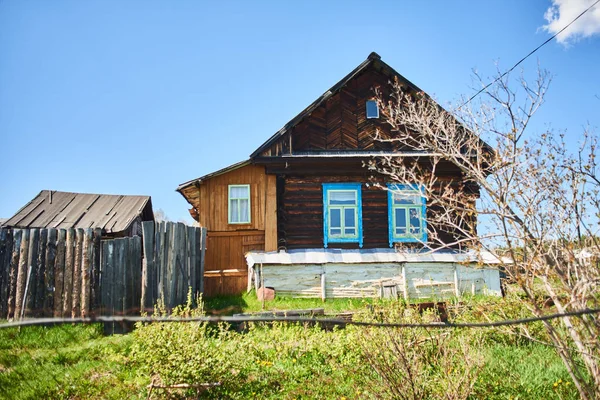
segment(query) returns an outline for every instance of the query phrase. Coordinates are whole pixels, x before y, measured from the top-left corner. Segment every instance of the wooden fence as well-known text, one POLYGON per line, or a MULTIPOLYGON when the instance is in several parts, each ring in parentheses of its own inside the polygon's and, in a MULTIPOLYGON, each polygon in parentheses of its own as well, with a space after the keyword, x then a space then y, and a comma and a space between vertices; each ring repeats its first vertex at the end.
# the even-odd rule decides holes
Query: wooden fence
POLYGON ((25 317, 82 317, 98 315, 130 315, 139 314, 141 308, 151 312, 154 305, 162 296, 168 309, 185 302, 190 287, 194 296, 201 292, 203 287, 203 260, 206 238, 206 229, 189 227, 181 223, 164 222, 160 223, 148 222, 143 225, 143 237, 129 237, 114 239, 103 238, 100 230, 84 229, 0 229, 0 319, 17 319, 25 317))

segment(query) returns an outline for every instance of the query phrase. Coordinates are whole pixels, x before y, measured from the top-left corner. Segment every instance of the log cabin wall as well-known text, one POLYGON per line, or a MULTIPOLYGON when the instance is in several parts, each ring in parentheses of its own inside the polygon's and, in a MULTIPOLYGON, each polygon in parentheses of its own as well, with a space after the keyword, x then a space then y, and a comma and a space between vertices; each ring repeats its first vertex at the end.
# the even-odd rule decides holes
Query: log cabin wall
MULTIPOLYGON (((367 178, 365 173, 354 175, 307 175, 281 176, 278 181, 278 232, 279 246, 288 249, 313 248, 320 248, 324 247, 323 236, 323 183, 336 183, 340 182, 355 183, 361 183, 362 205, 363 248, 389 248, 388 227, 388 200, 386 191, 373 185, 373 178, 367 178)), ((455 243, 457 239, 454 233, 441 227, 435 227, 428 224, 428 229, 435 229, 439 238, 443 243, 450 244, 455 243)), ((359 243, 333 243, 329 242, 328 248, 359 249, 359 243)), ((427 207, 427 216, 436 211, 433 207, 427 207)), ((384 179, 379 182, 385 184, 384 179)), ((440 245, 432 243, 434 247, 440 245)))
POLYGON ((194 207, 200 225, 207 228, 207 244, 204 283, 204 295, 208 297, 223 294, 239 294, 247 288, 247 267, 244 255, 251 250, 263 250, 270 251, 276 249, 276 179, 274 175, 266 175, 264 166, 247 165, 208 179, 195 186, 191 185, 183 189, 182 193, 194 207), (228 224, 228 186, 235 184, 250 184, 250 201, 251 215, 249 224, 228 224))

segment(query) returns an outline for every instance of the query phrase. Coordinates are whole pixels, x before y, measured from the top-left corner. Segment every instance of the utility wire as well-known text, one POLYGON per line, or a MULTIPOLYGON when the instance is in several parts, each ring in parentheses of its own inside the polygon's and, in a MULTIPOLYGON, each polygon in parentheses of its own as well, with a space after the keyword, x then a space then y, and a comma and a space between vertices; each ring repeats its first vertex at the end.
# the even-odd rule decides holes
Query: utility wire
POLYGON ((152 323, 161 322, 190 322, 223 323, 264 322, 308 323, 341 326, 353 325, 360 326, 394 328, 483 328, 525 324, 534 322, 551 320, 566 317, 587 315, 600 313, 600 308, 594 308, 546 315, 520 319, 495 321, 491 322, 469 323, 440 322, 426 323, 388 323, 349 321, 338 319, 323 319, 299 317, 258 317, 244 316, 222 317, 190 317, 186 318, 168 317, 149 317, 115 316, 79 318, 48 318, 30 319, 0 324, 0 328, 13 328, 29 326, 48 326, 68 324, 80 324, 134 322, 152 323))
POLYGON ((492 85, 512 71, 519 65, 529 57, 545 45, 551 41, 586 13, 596 5, 600 2, 600 0, 598 0, 595 2, 581 13, 568 24, 555 34, 541 44, 520 60, 509 69, 502 74, 494 80, 488 84, 476 93, 470 98, 460 106, 457 108, 459 109, 466 105, 492 85))

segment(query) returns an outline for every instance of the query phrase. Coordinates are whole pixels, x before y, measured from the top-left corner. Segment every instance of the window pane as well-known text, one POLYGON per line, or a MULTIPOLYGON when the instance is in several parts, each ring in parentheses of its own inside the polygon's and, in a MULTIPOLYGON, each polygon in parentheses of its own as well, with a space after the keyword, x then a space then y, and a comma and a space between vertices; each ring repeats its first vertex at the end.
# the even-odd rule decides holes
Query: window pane
POLYGON ((420 224, 421 220, 420 215, 420 210, 417 208, 409 208, 410 222, 410 232, 414 234, 420 234, 420 224))
POLYGON ((346 208, 344 211, 344 226, 347 227, 356 227, 355 213, 355 209, 353 208, 346 208))
POLYGON ((329 204, 336 205, 356 205, 356 191, 351 191, 329 191, 329 204))
POLYGON ((248 199, 241 199, 243 200, 238 200, 239 204, 240 214, 239 221, 237 222, 249 222, 250 220, 248 203, 249 203, 248 199))
POLYGON ((393 193, 394 204, 414 204, 416 205, 421 204, 421 196, 419 192, 415 191, 401 191, 393 193))
POLYGON ((233 198, 249 198, 249 187, 245 186, 241 186, 239 187, 230 187, 230 197, 233 198))
POLYGON ((234 199, 230 200, 230 222, 234 223, 239 222, 239 207, 238 200, 232 200, 234 199))
POLYGON ((341 226, 341 209, 333 208, 335 209, 330 209, 330 227, 335 228, 340 228, 341 226))
POLYGON ((395 208, 394 212, 396 216, 396 235, 405 235, 406 233, 406 210, 403 208, 395 208))
POLYGON ((355 236, 356 234, 356 230, 353 228, 345 228, 344 231, 345 235, 351 236, 355 236))
POLYGON ((341 235, 341 229, 339 228, 334 228, 330 229, 330 235, 339 235, 337 236, 341 235))
POLYGON ((379 117, 379 113, 377 103, 375 100, 368 100, 366 103, 366 108, 367 118, 377 118, 379 117))

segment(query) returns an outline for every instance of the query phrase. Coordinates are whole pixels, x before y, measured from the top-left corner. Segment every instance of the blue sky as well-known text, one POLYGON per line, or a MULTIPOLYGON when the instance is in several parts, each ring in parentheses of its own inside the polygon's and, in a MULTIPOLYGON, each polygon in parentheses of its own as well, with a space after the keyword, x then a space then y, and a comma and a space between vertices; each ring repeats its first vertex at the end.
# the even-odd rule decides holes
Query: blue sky
MULTIPOLYGON (((0 151, 3 167, 0 171, 0 217, 9 217, 42 189, 96 193, 151 194, 155 210, 161 208, 171 220, 190 219, 186 202, 175 190, 178 184, 244 159, 279 128, 375 51, 400 73, 444 104, 472 94, 471 70, 476 69, 486 77, 494 73, 496 60, 505 70, 571 20, 592 0, 567 0, 405 1, 102 1, 36 1, 0 0, 0 151)), ((543 48, 521 66, 529 74, 540 64, 554 75, 550 90, 532 128, 566 130, 568 139, 575 142, 585 125, 600 128, 600 5, 565 34, 543 48)))

